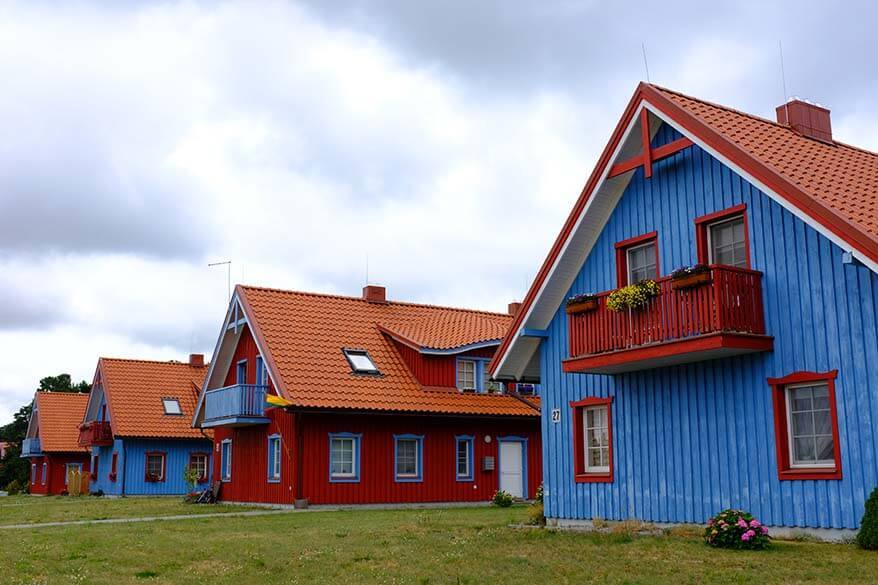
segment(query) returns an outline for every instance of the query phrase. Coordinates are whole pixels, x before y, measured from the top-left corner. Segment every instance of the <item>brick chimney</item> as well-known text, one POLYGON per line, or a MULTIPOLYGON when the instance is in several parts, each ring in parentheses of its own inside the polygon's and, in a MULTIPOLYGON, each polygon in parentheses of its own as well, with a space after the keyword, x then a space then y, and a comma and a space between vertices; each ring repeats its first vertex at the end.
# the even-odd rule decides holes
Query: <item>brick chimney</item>
POLYGON ((369 302, 378 303, 386 303, 386 288, 379 285, 366 285, 362 291, 362 298, 369 302))
POLYGON ((508 315, 515 317, 521 309, 522 303, 520 302, 512 302, 508 304, 508 315))
POLYGON ((832 142, 832 136, 830 114, 830 109, 796 98, 794 98, 784 104, 776 108, 777 123, 788 126, 799 134, 827 142, 832 142))
POLYGON ((204 366, 204 354, 189 354, 189 365, 195 367, 200 367, 204 366))

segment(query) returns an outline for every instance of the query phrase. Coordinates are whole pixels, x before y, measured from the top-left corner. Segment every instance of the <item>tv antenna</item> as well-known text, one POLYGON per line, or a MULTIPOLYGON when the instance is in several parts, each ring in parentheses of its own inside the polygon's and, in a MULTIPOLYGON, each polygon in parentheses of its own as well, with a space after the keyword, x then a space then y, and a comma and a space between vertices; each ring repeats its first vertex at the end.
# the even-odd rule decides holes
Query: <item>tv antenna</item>
POLYGON ((642 42, 641 45, 644 64, 647 81, 649 83, 651 83, 648 65, 647 52, 646 53, 645 43, 642 42))
POLYGON ((778 42, 780 62, 781 76, 785 111, 787 119, 787 124, 790 124, 789 118, 788 105, 788 96, 786 83, 785 76, 785 71, 783 53, 782 42, 780 39, 778 42))
POLYGON ((231 266, 232 262, 230 259, 226 261, 216 262, 208 264, 208 267, 214 267, 224 265, 226 265, 227 269, 227 286, 228 300, 231 301, 231 266))

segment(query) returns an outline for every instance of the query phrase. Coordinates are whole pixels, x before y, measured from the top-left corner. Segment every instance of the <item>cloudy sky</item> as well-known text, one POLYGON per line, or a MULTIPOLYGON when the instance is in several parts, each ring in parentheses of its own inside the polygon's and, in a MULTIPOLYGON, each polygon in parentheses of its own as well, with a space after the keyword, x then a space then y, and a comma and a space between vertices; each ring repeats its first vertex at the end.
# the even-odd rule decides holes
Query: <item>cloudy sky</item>
POLYGON ((206 264, 231 258, 233 282, 357 295, 366 278, 387 285, 390 298, 500 310, 524 293, 638 81, 646 77, 641 46, 646 45, 651 81, 768 117, 783 99, 777 41, 784 43, 787 92, 831 106, 835 137, 878 151, 878 78, 874 61, 876 9, 866 3, 839 11, 825 2, 791 2, 786 8, 763 2, 739 2, 705 11, 706 3, 562 1, 517 2, 508 0, 240 2, 0 2, 0 381, 0 424, 29 399, 40 377, 65 372, 90 380, 99 355, 183 360, 189 352, 211 353, 227 301, 226 271, 206 264))

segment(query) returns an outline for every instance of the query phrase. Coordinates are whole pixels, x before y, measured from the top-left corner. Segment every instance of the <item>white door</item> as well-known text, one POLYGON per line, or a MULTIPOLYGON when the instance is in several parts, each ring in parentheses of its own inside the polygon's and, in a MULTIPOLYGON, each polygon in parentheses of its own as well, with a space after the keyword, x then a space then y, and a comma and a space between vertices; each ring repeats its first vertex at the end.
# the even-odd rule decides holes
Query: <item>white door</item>
POLYGON ((516 441, 500 442, 500 489, 506 491, 514 497, 520 498, 524 498, 523 455, 523 443, 516 441))

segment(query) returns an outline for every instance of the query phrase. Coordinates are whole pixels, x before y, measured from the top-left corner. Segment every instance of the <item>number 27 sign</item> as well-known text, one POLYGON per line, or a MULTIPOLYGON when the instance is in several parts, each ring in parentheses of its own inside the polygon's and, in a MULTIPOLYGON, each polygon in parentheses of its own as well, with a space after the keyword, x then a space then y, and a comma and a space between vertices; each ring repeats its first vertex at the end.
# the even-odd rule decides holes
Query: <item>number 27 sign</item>
POLYGON ((561 414, 560 409, 555 408, 557 409, 552 409, 551 414, 551 419, 553 423, 557 423, 560 422, 561 418, 561 414))

